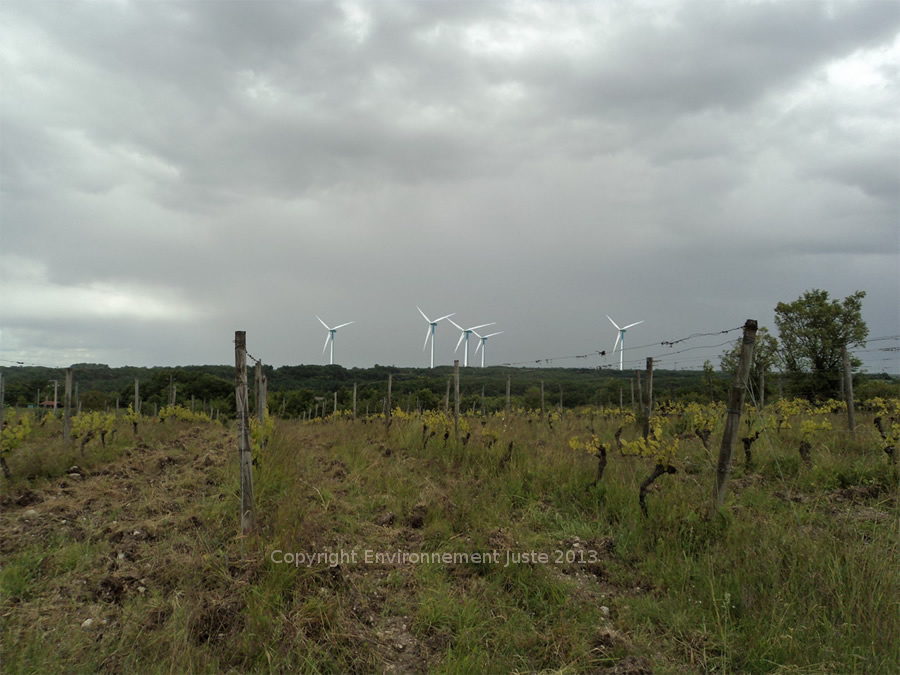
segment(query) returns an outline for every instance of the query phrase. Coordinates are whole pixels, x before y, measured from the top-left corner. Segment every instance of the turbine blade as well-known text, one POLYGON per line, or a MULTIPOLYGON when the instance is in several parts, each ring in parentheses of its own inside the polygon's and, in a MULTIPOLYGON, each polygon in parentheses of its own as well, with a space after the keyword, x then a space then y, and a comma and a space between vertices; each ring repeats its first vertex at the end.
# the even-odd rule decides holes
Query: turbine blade
POLYGON ((624 327, 623 330, 627 330, 627 329, 640 324, 644 322, 643 320, 641 321, 636 322, 624 327))
POLYGON ((458 351, 459 347, 463 340, 466 335, 464 331, 460 336, 459 340, 455 349, 454 352, 458 351))
POLYGON ((479 349, 484 345, 485 339, 484 338, 480 339, 476 347, 475 354, 477 355, 479 349))
POLYGON ((478 328, 482 328, 487 326, 494 325, 497 323, 495 322, 490 322, 492 323, 488 323, 476 326, 469 329, 473 331, 478 328))
POLYGON ((617 335, 616 341, 613 350, 614 353, 617 347, 618 347, 621 336, 621 332, 620 331, 617 335))
POLYGON ((619 326, 607 315, 607 317, 614 326, 619 330, 621 330, 619 326))
POLYGON ((420 313, 425 319, 427 322, 431 323, 430 319, 426 316, 424 312, 417 306, 417 308, 420 313))
POLYGON ((500 331, 498 332, 492 333, 488 335, 484 336, 484 338, 485 340, 490 337, 503 333, 505 331, 500 331))
POLYGON ((323 349, 323 355, 328 348, 329 340, 332 339, 332 334, 329 329, 329 333, 327 334, 325 343, 323 349))
POLYGON ((345 323, 335 326, 333 330, 336 330, 342 327, 356 323, 353 321, 345 323))
POLYGON ((331 330, 331 329, 317 314, 316 317, 325 328, 326 326, 326 329, 331 330))
POLYGON ((423 347, 423 351, 427 348, 428 342, 431 335, 432 325, 431 327, 430 323, 426 331, 426 336, 425 341, 423 347))
POLYGON ((448 321, 457 328, 462 331, 462 330, 466 330, 459 325, 451 319, 450 320, 448 316, 448 321))
POLYGON ((449 317, 455 315, 455 313, 451 313, 438 319, 436 319, 434 323, 436 323, 440 321, 445 319, 449 319, 449 317))

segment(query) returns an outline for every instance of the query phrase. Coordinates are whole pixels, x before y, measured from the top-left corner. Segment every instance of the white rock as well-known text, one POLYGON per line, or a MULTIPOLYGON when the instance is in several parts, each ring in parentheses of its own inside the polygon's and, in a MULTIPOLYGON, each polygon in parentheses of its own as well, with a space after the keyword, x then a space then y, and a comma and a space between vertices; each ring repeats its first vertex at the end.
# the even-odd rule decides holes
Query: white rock
POLYGON ((84 630, 94 630, 94 619, 89 618, 82 622, 81 627, 84 630))
POLYGON ((39 517, 39 512, 34 509, 29 509, 23 513, 22 517, 26 519, 33 519, 39 517))
POLYGON ((601 614, 605 617, 608 617, 610 613, 610 609, 606 606, 601 606, 600 609, 601 614))

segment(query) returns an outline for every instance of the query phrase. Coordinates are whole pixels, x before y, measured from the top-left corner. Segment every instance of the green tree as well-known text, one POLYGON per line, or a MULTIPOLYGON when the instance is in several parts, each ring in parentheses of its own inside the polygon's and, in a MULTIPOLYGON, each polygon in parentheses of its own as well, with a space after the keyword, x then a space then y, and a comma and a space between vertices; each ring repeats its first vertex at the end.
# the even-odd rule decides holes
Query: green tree
MULTIPOLYGON (((812 400, 837 396, 842 365, 842 347, 863 346, 869 330, 861 315, 864 291, 858 291, 841 301, 830 299, 827 291, 814 289, 805 293, 792 303, 778 303, 775 309, 775 321, 779 330, 781 362, 796 393, 812 400)), ((856 369, 862 363, 851 357, 851 365, 856 369)))

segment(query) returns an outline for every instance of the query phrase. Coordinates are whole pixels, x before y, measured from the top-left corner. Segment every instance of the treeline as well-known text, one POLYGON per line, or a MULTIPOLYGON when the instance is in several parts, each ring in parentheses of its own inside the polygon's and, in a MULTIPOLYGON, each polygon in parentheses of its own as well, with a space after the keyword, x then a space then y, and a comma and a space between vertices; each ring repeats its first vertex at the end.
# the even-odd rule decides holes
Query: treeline
MULTIPOLYGON (((347 368, 337 365, 302 365, 281 367, 263 366, 272 412, 296 417, 324 406, 331 412, 336 392, 339 408, 351 408, 354 383, 357 388, 357 408, 360 414, 381 412, 389 375, 392 380, 392 405, 404 408, 436 409, 443 406, 450 382, 452 400, 453 367, 407 368, 377 365, 371 368, 347 368)), ((541 405, 541 388, 546 409, 561 404, 568 409, 585 405, 632 405, 632 390, 637 401, 643 373, 582 368, 525 368, 493 367, 460 369, 461 408, 496 410, 505 408, 507 379, 513 406, 537 410, 541 405)), ((86 410, 100 410, 133 404, 135 379, 138 383, 144 412, 170 403, 173 387, 177 403, 194 403, 230 416, 234 411, 234 370, 233 366, 139 367, 112 368, 102 364, 74 364, 72 370, 81 407, 86 410)), ((705 402, 724 400, 732 376, 708 369, 699 371, 683 370, 654 370, 653 377, 654 398, 659 402, 705 402)), ((58 382, 58 401, 63 405, 65 370, 25 366, 5 369, 5 404, 28 408, 54 399, 54 379, 58 382)), ((857 399, 897 396, 899 379, 891 376, 858 374, 854 386, 857 399)), ((781 390, 777 377, 765 382, 767 400, 792 393, 781 390)))

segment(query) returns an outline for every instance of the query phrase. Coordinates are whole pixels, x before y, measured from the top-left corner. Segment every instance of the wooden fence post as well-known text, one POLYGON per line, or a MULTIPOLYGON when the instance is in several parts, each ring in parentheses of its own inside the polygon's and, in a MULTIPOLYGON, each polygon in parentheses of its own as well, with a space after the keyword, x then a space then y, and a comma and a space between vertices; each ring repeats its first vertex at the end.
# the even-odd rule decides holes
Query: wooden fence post
POLYGON ((236 396, 236 410, 238 418, 238 444, 240 464, 241 486, 241 531, 243 535, 255 530, 256 524, 255 504, 253 486, 252 453, 249 420, 249 401, 246 362, 246 331, 235 331, 236 396))
POLYGON ((631 404, 632 414, 635 415, 635 403, 634 386, 634 382, 632 378, 629 378, 630 386, 631 400, 631 404))
POLYGON ((140 414, 141 406, 140 396, 139 389, 139 382, 138 378, 135 378, 134 399, 134 405, 133 410, 136 414, 140 414))
POLYGON ((459 361, 457 358, 454 362, 454 379, 455 383, 454 392, 454 431, 455 437, 458 441, 459 436, 458 431, 459 414, 460 406, 459 381, 459 361))
POLYGON ((725 498, 727 482, 730 474, 734 444, 738 433, 747 384, 751 367, 754 347, 758 325, 756 320, 747 319, 743 328, 743 337, 739 364, 729 396, 727 415, 718 461, 716 477, 713 493, 713 503, 715 508, 721 508, 725 498))
POLYGON ((357 384, 358 383, 354 382, 353 389, 353 420, 357 420, 357 384))
POLYGON ((652 397, 653 359, 651 356, 646 359, 646 377, 647 381, 646 386, 646 397, 643 403, 644 412, 643 427, 643 438, 648 438, 650 430, 650 421, 652 413, 653 400, 652 397))
POLYGON ((510 400, 511 380, 511 376, 508 375, 507 379, 506 394, 506 403, 505 416, 508 422, 510 415, 511 405, 510 400))
POLYGON ((444 413, 449 416, 449 405, 451 385, 452 378, 448 378, 445 396, 444 405, 444 413))
POLYGON ((392 374, 389 373, 386 402, 385 403, 385 433, 387 434, 390 428, 392 407, 391 401, 392 389, 392 374))
MULTIPOLYGON (((0 429, 3 429, 4 406, 5 392, 4 383, 5 385, 4 374, 0 372, 0 429)), ((12 477, 9 468, 1 453, 0 455, 0 467, 4 476, 8 480, 12 477)))
POLYGON ((846 345, 842 347, 842 356, 844 387, 845 401, 847 406, 848 422, 848 426, 851 433, 855 435, 856 426, 855 421, 855 412, 853 391, 852 374, 851 365, 848 351, 846 345))
POLYGON ((545 418, 545 408, 544 387, 544 383, 542 379, 540 388, 541 394, 541 416, 542 422, 545 418))
POLYGON ((72 367, 66 369, 65 389, 64 398, 65 396, 64 407, 64 448, 68 449, 70 443, 71 427, 71 420, 72 388, 72 367))

